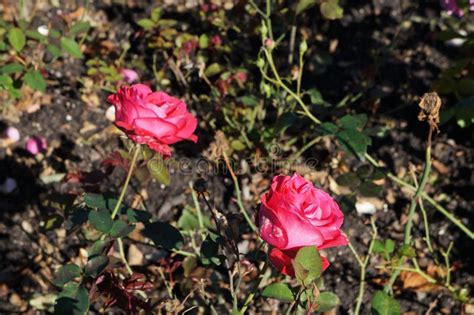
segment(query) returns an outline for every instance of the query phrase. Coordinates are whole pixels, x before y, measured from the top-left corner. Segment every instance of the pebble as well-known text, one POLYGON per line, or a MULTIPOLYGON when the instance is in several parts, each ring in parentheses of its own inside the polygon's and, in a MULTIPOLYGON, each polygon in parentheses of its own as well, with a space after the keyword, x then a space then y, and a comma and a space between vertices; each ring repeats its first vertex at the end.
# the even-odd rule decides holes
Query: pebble
POLYGON ((29 234, 32 234, 33 232, 33 228, 31 224, 27 221, 22 221, 21 225, 23 230, 29 234))
POLYGON ((17 182, 14 178, 8 177, 0 187, 0 192, 2 192, 4 194, 9 194, 13 192, 17 187, 17 182))
POLYGON ((66 114, 66 120, 68 121, 72 121, 72 116, 68 114, 67 116, 66 114))
POLYGON ((110 121, 115 121, 115 108, 112 104, 112 106, 109 106, 106 111, 105 114, 106 119, 110 121))
POLYGON ((355 204, 356 210, 359 215, 367 214, 371 215, 375 213, 376 211, 377 210, 375 205, 371 203, 366 201, 361 201, 363 202, 358 202, 355 204))

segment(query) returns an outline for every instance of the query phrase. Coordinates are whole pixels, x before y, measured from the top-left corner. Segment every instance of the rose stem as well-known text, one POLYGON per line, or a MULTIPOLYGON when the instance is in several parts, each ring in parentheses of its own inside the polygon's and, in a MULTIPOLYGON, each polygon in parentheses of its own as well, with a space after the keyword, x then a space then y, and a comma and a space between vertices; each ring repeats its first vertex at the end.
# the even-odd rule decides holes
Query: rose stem
POLYGON ((357 252, 349 240, 349 244, 348 242, 349 247, 353 253, 360 267, 360 278, 359 291, 357 299, 356 306, 354 311, 354 315, 359 315, 361 306, 362 305, 365 288, 366 269, 370 259, 375 241, 377 238, 377 229, 376 229, 374 217, 371 218, 372 233, 372 237, 371 241, 369 245, 368 251, 364 259, 361 258, 357 253, 357 252))
POLYGON ((263 265, 259 272, 257 281, 255 283, 251 292, 245 301, 243 306, 242 307, 239 312, 239 314, 245 314, 245 313, 253 299, 255 295, 258 290, 268 266, 268 262, 266 260, 263 265))
MULTIPOLYGON (((433 127, 431 125, 429 130, 425 156, 425 164, 422 176, 418 187, 411 201, 409 211, 407 225, 406 223, 404 234, 404 245, 409 246, 411 243, 411 233, 415 211, 421 195, 427 183, 430 171, 431 171, 431 140, 433 131, 433 127)), ((387 293, 393 293, 392 287, 401 272, 401 269, 396 269, 391 276, 389 282, 384 287, 384 291, 387 293)), ((405 262, 405 258, 402 257, 398 262, 397 267, 401 267, 401 265, 405 262)))
MULTIPOLYGON (((130 164, 126 179, 122 188, 121 193, 113 210, 111 216, 112 219, 114 219, 118 212, 120 208, 130 181, 135 165, 137 161, 140 150, 138 145, 134 145, 133 149, 134 153, 130 164)), ((123 243, 121 238, 117 238, 117 241, 119 249, 119 253, 120 257, 126 268, 128 273, 131 275, 134 273, 128 263, 125 255, 123 243)))

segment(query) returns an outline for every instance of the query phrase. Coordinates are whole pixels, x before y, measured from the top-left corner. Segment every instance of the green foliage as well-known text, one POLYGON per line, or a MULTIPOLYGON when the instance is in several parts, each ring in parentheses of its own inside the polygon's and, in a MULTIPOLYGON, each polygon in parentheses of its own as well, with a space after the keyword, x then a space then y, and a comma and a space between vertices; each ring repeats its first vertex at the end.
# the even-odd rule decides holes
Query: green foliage
POLYGON ((17 27, 14 27, 9 30, 8 35, 8 39, 12 47, 18 52, 22 50, 26 43, 26 37, 22 29, 21 29, 17 27))
POLYGON ((101 232, 106 234, 110 232, 112 227, 114 223, 112 219, 111 218, 111 214, 108 210, 104 209, 97 211, 91 211, 88 218, 93 227, 97 230, 101 232))
POLYGON ((62 266, 55 272, 53 282, 56 286, 61 287, 62 287, 69 282, 77 278, 80 278, 82 274, 82 271, 80 267, 74 264, 67 264, 62 266))
POLYGON ((300 248, 293 262, 293 265, 295 272, 296 277, 299 282, 305 285, 308 285, 312 282, 317 279, 321 276, 322 268, 322 260, 320 256, 319 252, 316 246, 309 246, 300 248))
POLYGON ((87 264, 85 268, 85 274, 90 277, 95 278, 97 277, 105 270, 109 263, 109 257, 107 256, 98 255, 91 258, 89 259, 87 264))
POLYGON ((395 248, 395 243, 390 239, 386 239, 385 242, 379 241, 381 240, 376 239, 374 242, 373 248, 373 252, 383 254, 384 258, 387 260, 389 260, 392 253, 394 252, 395 248))
POLYGON ((85 287, 80 284, 73 282, 69 282, 58 295, 54 309, 54 315, 67 315, 71 314, 76 315, 84 315, 88 312, 90 303, 89 300, 89 292, 85 287))
POLYGON ((321 13, 326 19, 333 20, 342 18, 343 14, 343 10, 340 6, 339 4, 339 0, 326 0, 321 3, 320 8, 321 13))
POLYGON ((132 232, 135 228, 135 227, 136 226, 127 224, 126 222, 121 220, 116 220, 118 221, 114 221, 112 226, 110 230, 110 236, 114 238, 121 238, 125 237, 132 232))
POLYGON ((206 238, 202 243, 200 249, 200 258, 201 262, 205 265, 211 265, 209 264, 220 265, 221 263, 221 258, 218 254, 219 249, 219 245, 223 240, 217 234, 209 233, 206 238))
POLYGON ((63 49, 72 56, 78 58, 83 58, 83 54, 82 53, 79 45, 73 38, 63 37, 62 37, 60 41, 60 44, 63 49))
POLYGON ((42 75, 39 71, 29 70, 24 76, 24 82, 32 88, 36 90, 43 91, 45 91, 47 85, 42 75))
POLYGON ((318 310, 320 312, 327 312, 333 309, 339 305, 340 304, 340 300, 338 296, 332 292, 326 291, 322 291, 324 292, 320 292, 319 296, 317 297, 316 302, 319 305, 318 310))
POLYGON ((400 308, 400 304, 394 299, 382 291, 377 291, 374 295, 372 299, 372 303, 371 308, 373 315, 399 315, 401 312, 400 308))
POLYGON ((273 298, 283 302, 293 302, 295 299, 295 293, 289 285, 284 283, 274 283, 265 287, 265 288, 262 292, 262 296, 263 296, 267 298, 273 298))
POLYGON ((142 233, 144 236, 152 240, 155 246, 162 247, 169 250, 173 249, 177 249, 183 245, 183 238, 180 232, 174 227, 168 223, 164 222, 156 221, 154 222, 145 224, 145 227, 142 233))

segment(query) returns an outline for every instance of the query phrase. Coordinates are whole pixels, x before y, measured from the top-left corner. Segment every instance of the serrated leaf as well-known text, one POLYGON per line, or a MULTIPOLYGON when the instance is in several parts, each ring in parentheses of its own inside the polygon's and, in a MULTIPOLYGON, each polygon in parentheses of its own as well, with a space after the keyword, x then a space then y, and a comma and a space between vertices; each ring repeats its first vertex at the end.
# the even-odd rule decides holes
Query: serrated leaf
POLYGON ((107 240, 99 240, 94 243, 88 250, 88 259, 90 260, 96 257, 97 256, 106 255, 105 251, 110 247, 113 240, 109 239, 107 240))
POLYGON ((382 291, 376 291, 373 297, 372 301, 371 310, 373 315, 398 315, 401 313, 400 304, 394 299, 382 291))
POLYGON ((295 272, 296 277, 298 281, 306 285, 319 278, 321 274, 322 270, 322 260, 320 256, 319 252, 316 246, 306 246, 299 249, 297 253, 293 262, 293 265, 295 272))
POLYGON ((5 74, 9 74, 22 72, 25 69, 23 65, 18 63, 11 63, 5 65, 0 68, 0 73, 5 74))
POLYGON ((316 298, 316 302, 319 306, 318 311, 321 312, 327 312, 333 309, 339 305, 340 301, 339 297, 335 294, 331 292, 325 291, 327 292, 321 292, 317 299, 316 298))
POLYGON ((88 312, 90 303, 89 300, 89 293, 86 288, 81 285, 77 283, 72 282, 67 284, 59 294, 56 300, 54 311, 54 315, 84 315, 88 312))
POLYGON ((113 225, 113 220, 111 219, 111 215, 109 211, 104 209, 97 211, 91 211, 89 214, 88 218, 92 226, 97 230, 103 233, 109 233, 113 225))
POLYGON ((160 157, 155 157, 147 162, 147 167, 149 171, 151 176, 157 180, 158 182, 167 186, 170 184, 170 176, 167 168, 162 158, 160 157))
POLYGON ((29 70, 25 75, 24 77, 24 81, 25 81, 27 85, 36 90, 41 91, 45 91, 47 85, 41 73, 38 71, 33 70, 29 70))
POLYGON ((346 115, 341 118, 340 121, 341 126, 345 129, 355 129, 359 130, 363 128, 366 124, 367 122, 367 115, 363 114, 359 114, 357 115, 346 115))
POLYGON ((335 134, 339 129, 336 125, 330 122, 325 122, 320 125, 320 128, 323 130, 324 134, 335 134))
POLYGON ((373 252, 376 253, 385 253, 385 244, 381 241, 377 239, 374 241, 373 248, 373 252))
POLYGON ((365 154, 368 146, 372 143, 371 138, 367 136, 363 133, 359 131, 355 130, 343 130, 337 134, 339 142, 343 149, 347 152, 351 154, 355 154, 361 156, 365 154))
POLYGON ((155 246, 162 247, 169 250, 178 248, 182 246, 183 242, 183 238, 180 232, 174 227, 168 223, 164 222, 156 221, 157 222, 149 223, 145 224, 145 228, 142 230, 142 234, 146 237, 152 240, 155 246))
POLYGON ((130 233, 136 228, 134 227, 136 226, 127 224, 126 222, 121 220, 118 220, 114 222, 112 227, 110 231, 110 236, 114 238, 122 238, 126 236, 130 233))
POLYGON ((82 58, 83 56, 80 46, 74 39, 66 37, 62 37, 60 40, 60 44, 61 46, 67 53, 76 58, 82 58))
POLYGON ((26 36, 33 39, 40 41, 43 41, 47 39, 47 37, 41 34, 36 30, 26 30, 25 33, 26 36))
POLYGON ((26 38, 24 32, 19 28, 15 27, 10 29, 7 36, 9 41, 11 45, 16 51, 20 52, 23 48, 24 47, 26 42, 26 38))
POLYGON ((82 270, 81 269, 78 265, 72 264, 67 264, 62 266, 55 272, 53 282, 56 286, 62 287, 63 286, 67 283, 77 278, 81 277, 82 270))
POLYGON ((151 29, 155 26, 155 22, 153 20, 149 19, 142 19, 137 22, 138 25, 146 30, 150 30, 151 29))
POLYGON ((274 283, 269 285, 263 290, 262 295, 263 296, 269 298, 273 298, 283 302, 293 302, 295 299, 295 295, 291 288, 286 284, 282 283, 274 283))
POLYGON ((91 27, 90 23, 88 22, 82 21, 78 21, 70 28, 69 33, 72 37, 80 33, 84 33, 88 31, 91 27))
POLYGON ((100 255, 101 256, 96 256, 89 260, 85 268, 85 274, 90 277, 95 278, 99 276, 105 269, 107 266, 109 262, 109 257, 100 255))

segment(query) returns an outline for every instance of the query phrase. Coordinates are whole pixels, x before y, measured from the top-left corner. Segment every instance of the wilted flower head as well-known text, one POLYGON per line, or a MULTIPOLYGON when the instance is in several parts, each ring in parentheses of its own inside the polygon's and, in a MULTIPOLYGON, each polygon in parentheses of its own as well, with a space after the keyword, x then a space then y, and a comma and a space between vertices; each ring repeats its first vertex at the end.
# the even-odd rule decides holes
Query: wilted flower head
POLYGON ((120 73, 125 81, 130 84, 135 82, 137 81, 139 77, 137 72, 132 69, 123 68, 120 73))

